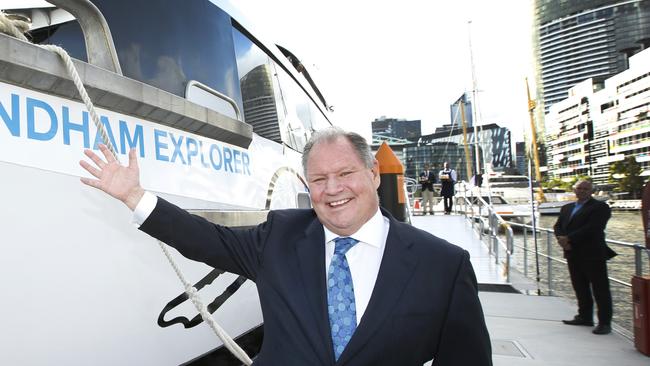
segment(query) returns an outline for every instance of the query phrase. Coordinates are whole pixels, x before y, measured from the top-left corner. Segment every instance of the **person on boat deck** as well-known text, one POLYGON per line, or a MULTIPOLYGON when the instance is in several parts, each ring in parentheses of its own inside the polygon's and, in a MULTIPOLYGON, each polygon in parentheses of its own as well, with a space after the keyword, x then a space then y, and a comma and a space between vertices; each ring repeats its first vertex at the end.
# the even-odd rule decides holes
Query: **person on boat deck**
POLYGON ((436 175, 433 169, 430 169, 430 164, 425 164, 423 170, 420 174, 419 179, 421 186, 422 200, 423 198, 422 208, 424 216, 428 211, 432 216, 434 213, 433 209, 434 203, 434 188, 433 186, 436 181, 436 175))
POLYGON ((264 319, 264 338, 261 350, 253 364, 257 366, 347 365, 352 366, 382 365, 419 366, 432 359, 435 366, 492 366, 490 341, 477 291, 477 283, 468 252, 428 233, 396 220, 379 206, 377 191, 380 181, 378 164, 362 136, 335 127, 314 133, 304 149, 303 167, 314 208, 269 211, 267 221, 254 228, 230 228, 211 223, 145 191, 140 185, 138 164, 134 149, 130 152, 128 166, 121 166, 104 146, 100 146, 104 159, 86 149, 85 154, 95 165, 82 159, 81 166, 97 179, 81 178, 83 183, 99 189, 120 200, 134 212, 134 219, 141 230, 171 245, 186 257, 248 278, 256 283, 264 319))
POLYGON ((564 320, 563 324, 593 326, 593 303, 592 294, 598 308, 598 325, 592 332, 599 335, 610 333, 613 309, 608 277, 606 261, 617 254, 605 244, 605 230, 607 223, 611 216, 610 207, 604 202, 592 198, 593 186, 589 180, 580 180, 574 186, 574 192, 578 201, 563 206, 554 227, 554 231, 558 242, 562 248, 567 262, 572 285, 578 302, 578 313, 572 320, 564 320))
POLYGON ((440 193, 443 198, 444 202, 444 211, 447 215, 451 213, 453 205, 453 198, 455 194, 454 188, 457 178, 456 171, 450 168, 448 162, 444 162, 443 169, 439 172, 439 176, 441 184, 441 191, 440 193))

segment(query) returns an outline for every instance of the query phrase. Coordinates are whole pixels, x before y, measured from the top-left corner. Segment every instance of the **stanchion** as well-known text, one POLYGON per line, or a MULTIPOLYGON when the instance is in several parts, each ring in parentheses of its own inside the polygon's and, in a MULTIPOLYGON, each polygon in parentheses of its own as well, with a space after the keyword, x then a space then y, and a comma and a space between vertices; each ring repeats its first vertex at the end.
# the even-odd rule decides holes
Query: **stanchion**
POLYGON ((381 206, 392 214, 398 221, 406 221, 406 210, 404 188, 404 170, 403 166, 390 147, 385 141, 380 147, 376 154, 376 158, 379 162, 380 184, 378 191, 381 206))

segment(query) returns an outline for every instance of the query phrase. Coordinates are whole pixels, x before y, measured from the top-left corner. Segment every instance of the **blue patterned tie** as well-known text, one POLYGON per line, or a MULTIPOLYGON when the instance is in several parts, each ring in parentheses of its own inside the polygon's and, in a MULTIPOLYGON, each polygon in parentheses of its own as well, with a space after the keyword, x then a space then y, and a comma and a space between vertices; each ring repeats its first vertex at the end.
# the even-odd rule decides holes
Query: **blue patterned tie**
POLYGON ((335 250, 328 271, 328 309, 331 332, 335 355, 337 361, 356 329, 356 309, 353 285, 350 269, 345 255, 348 250, 359 241, 348 237, 340 238, 335 238, 335 250))

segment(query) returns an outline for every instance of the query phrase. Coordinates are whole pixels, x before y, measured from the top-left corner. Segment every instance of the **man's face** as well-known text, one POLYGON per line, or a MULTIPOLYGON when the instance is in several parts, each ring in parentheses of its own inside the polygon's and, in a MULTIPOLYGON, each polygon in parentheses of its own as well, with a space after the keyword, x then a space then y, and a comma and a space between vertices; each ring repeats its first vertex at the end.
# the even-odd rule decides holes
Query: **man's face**
POLYGON ((592 188, 591 184, 588 183, 583 181, 574 187, 574 192, 578 201, 583 202, 590 198, 592 194, 592 188))
POLYGON ((379 204, 376 190, 380 182, 378 170, 378 164, 376 159, 372 168, 367 168, 358 156, 351 144, 344 137, 339 137, 335 142, 321 142, 313 147, 307 162, 307 179, 314 209, 321 223, 331 231, 342 236, 349 236, 355 232, 375 214, 379 204))
POLYGON ((447 162, 444 162, 444 169, 448 169, 449 165, 447 162))

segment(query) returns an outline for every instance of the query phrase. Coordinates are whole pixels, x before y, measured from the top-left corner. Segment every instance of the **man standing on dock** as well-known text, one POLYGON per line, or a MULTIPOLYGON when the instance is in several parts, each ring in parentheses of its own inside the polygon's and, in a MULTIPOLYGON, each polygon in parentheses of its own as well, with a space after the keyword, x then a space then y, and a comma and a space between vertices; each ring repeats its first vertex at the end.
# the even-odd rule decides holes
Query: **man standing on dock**
POLYGON ((264 319, 264 338, 261 350, 253 364, 257 366, 277 365, 290 366, 316 365, 329 366, 420 366, 433 358, 433 366, 492 366, 491 345, 477 291, 477 283, 468 252, 428 233, 396 220, 379 207, 377 191, 380 181, 378 164, 363 136, 336 128, 315 132, 304 149, 303 166, 314 209, 270 210, 266 222, 252 228, 230 228, 211 223, 145 191, 140 185, 137 158, 134 150, 130 151, 128 167, 121 166, 104 145, 100 147, 106 161, 89 150, 84 151, 96 166, 82 160, 81 166, 97 179, 81 178, 84 183, 99 189, 120 200, 132 210, 141 230, 173 246, 186 257, 247 277, 256 283, 264 319))
POLYGON ((436 175, 432 169, 431 170, 429 164, 425 164, 424 169, 420 175, 421 191, 423 201, 422 204, 423 216, 429 211, 432 216, 434 213, 433 207, 434 205, 434 184, 436 180, 436 175))
POLYGON ((592 198, 593 186, 589 180, 580 180, 574 186, 574 192, 578 201, 563 206, 559 217, 554 226, 554 232, 567 260, 571 280, 578 303, 578 313, 572 320, 564 320, 563 324, 593 326, 593 305, 592 292, 598 308, 598 326, 593 330, 593 334, 607 334, 611 332, 611 322, 613 311, 612 301, 609 284, 606 261, 617 254, 606 245, 604 230, 611 215, 611 210, 607 204, 592 198))
POLYGON ((454 187, 457 179, 457 175, 455 170, 450 168, 448 162, 444 162, 443 168, 444 169, 440 171, 439 176, 441 184, 441 195, 444 201, 444 211, 447 216, 451 213, 453 206, 453 198, 455 194, 454 187))

